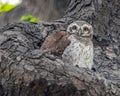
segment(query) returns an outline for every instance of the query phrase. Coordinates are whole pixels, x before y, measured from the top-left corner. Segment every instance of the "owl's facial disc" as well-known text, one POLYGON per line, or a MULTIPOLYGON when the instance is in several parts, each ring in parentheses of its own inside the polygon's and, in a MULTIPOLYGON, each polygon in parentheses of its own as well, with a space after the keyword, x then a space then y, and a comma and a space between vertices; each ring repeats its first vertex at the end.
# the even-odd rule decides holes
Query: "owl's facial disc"
POLYGON ((68 34, 69 35, 73 35, 79 38, 86 38, 87 37, 88 38, 92 38, 93 36, 93 30, 91 25, 86 22, 82 21, 77 21, 75 22, 74 22, 68 26, 67 30, 68 34))

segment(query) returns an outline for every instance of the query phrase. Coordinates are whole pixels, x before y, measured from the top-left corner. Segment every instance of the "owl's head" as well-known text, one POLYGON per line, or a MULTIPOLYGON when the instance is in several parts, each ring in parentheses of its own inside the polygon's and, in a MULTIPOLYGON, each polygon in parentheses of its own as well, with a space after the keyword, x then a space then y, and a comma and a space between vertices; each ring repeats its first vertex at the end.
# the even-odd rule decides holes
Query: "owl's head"
POLYGON ((81 37, 86 38, 92 38, 93 36, 93 30, 92 26, 88 23, 84 21, 76 21, 72 23, 68 26, 67 31, 69 36, 70 35, 74 35, 78 37, 79 38, 83 38, 81 37))

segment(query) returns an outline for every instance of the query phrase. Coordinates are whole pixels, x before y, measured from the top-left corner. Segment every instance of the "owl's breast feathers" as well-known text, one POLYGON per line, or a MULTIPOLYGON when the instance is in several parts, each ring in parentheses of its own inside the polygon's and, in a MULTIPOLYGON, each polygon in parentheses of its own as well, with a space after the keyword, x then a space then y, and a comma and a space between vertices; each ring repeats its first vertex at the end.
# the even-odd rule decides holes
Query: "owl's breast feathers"
POLYGON ((50 54, 56 55, 57 56, 62 55, 66 47, 70 44, 70 40, 67 39, 67 33, 64 31, 59 31, 61 32, 56 32, 52 34, 47 37, 46 38, 43 44, 42 43, 41 49, 50 54))
POLYGON ((91 69, 93 64, 93 46, 92 41, 89 41, 87 44, 84 40, 84 43, 82 40, 82 42, 74 37, 73 35, 72 35, 68 37, 71 42, 67 47, 64 52, 62 56, 64 62, 68 64, 71 64, 75 66, 78 65, 79 67, 83 67, 91 69))

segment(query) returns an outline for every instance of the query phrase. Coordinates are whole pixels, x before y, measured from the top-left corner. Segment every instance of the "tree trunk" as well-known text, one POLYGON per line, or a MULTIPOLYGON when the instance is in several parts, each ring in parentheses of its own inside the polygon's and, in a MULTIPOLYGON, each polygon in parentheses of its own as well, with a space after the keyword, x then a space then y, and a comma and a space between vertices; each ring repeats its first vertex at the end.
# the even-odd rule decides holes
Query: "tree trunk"
POLYGON ((0 78, 0 95, 3 96, 120 96, 120 73, 119 75, 120 69, 120 30, 119 32, 120 26, 120 0, 71 0, 65 14, 61 19, 51 22, 45 22, 40 24, 38 23, 29 23, 25 22, 10 24, 3 27, 0 31, 0 78), (68 24, 76 20, 84 20, 88 22, 93 25, 94 31, 94 36, 93 40, 94 46, 94 70, 91 70, 83 68, 79 68, 72 66, 65 65, 62 60, 54 56, 48 56, 41 51, 40 47, 44 40, 47 35, 51 34, 55 30, 66 30, 68 24))

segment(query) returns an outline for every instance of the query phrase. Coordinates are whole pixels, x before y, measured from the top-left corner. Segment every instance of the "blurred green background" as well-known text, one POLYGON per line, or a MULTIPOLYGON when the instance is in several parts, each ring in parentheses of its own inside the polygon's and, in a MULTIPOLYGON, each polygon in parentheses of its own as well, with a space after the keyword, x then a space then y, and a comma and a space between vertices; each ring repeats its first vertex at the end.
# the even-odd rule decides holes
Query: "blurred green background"
POLYGON ((34 22, 39 22, 50 21, 58 19, 62 17, 63 16, 64 16, 66 8, 68 7, 68 4, 70 0, 0 0, 0 28, 5 25, 9 23, 25 21, 34 22))

